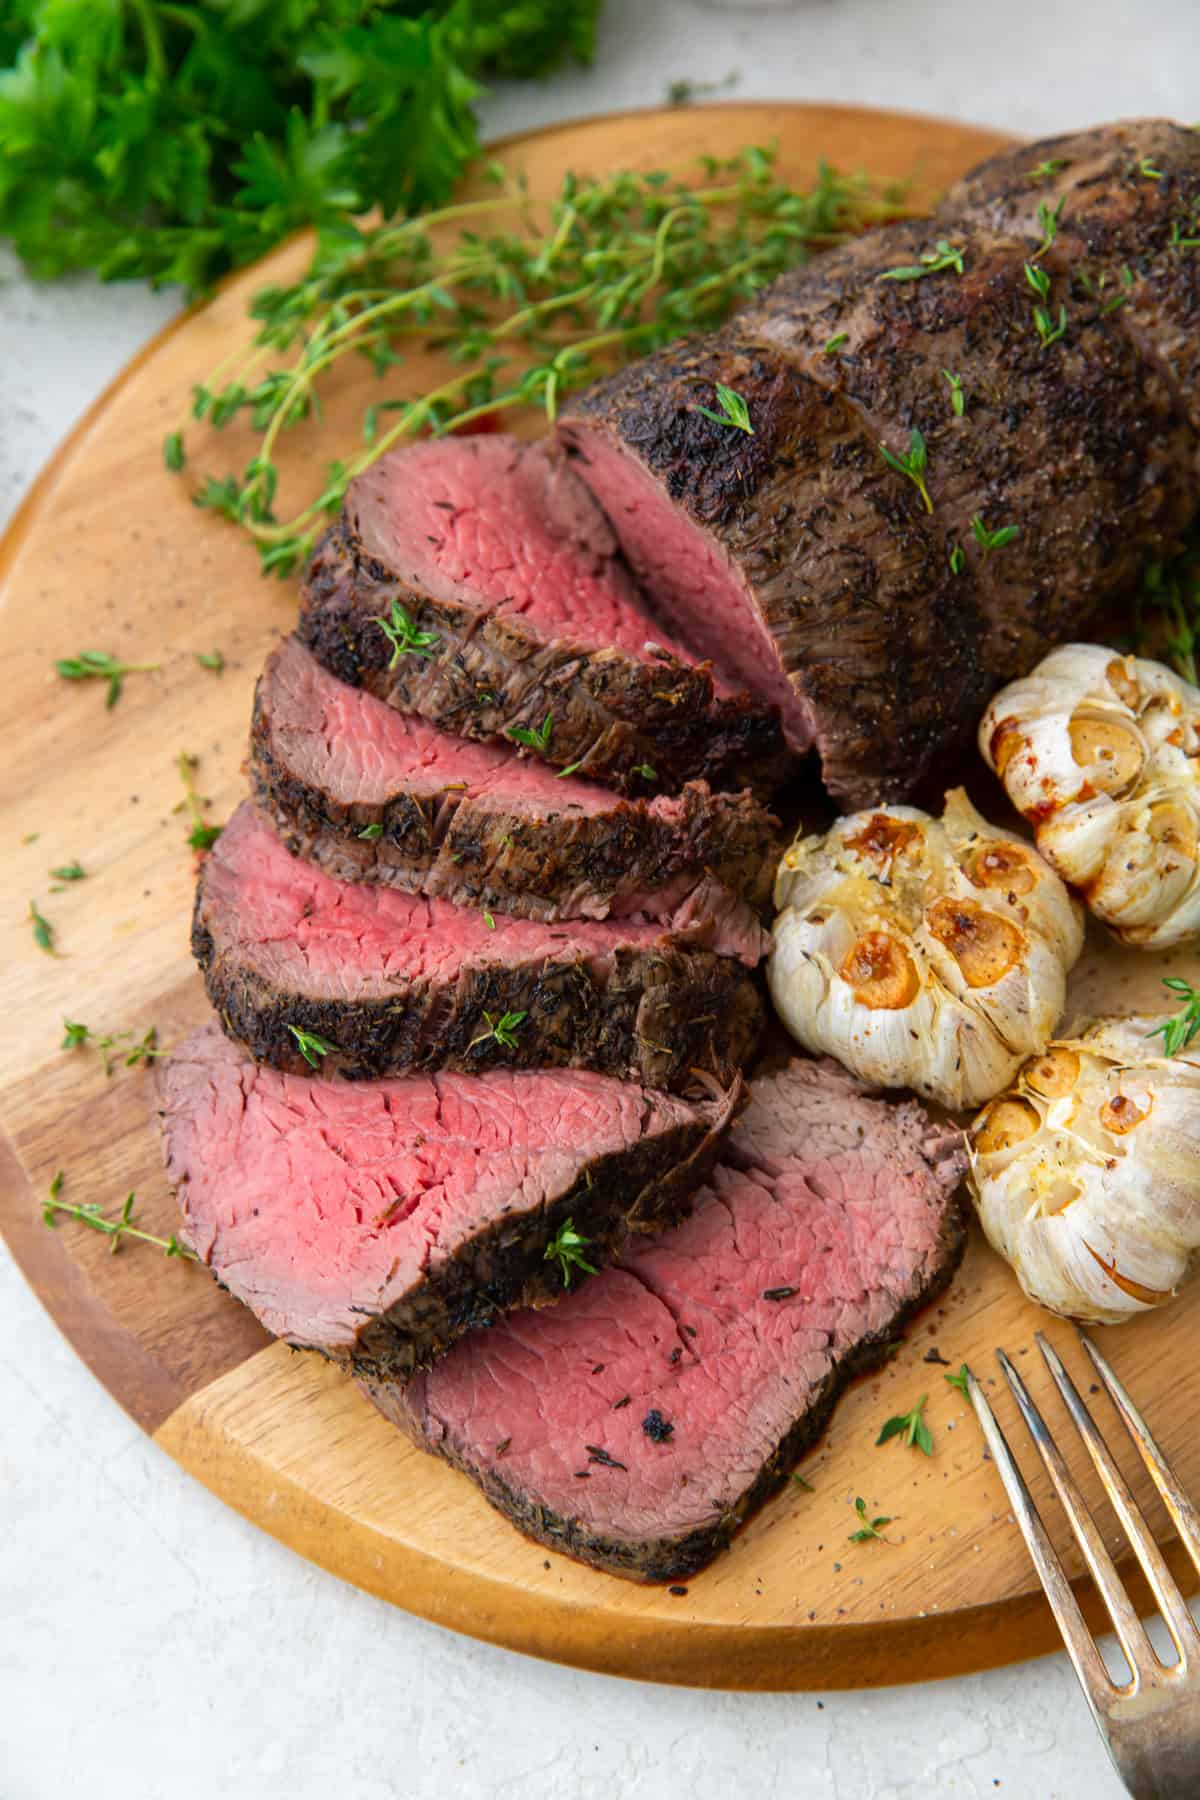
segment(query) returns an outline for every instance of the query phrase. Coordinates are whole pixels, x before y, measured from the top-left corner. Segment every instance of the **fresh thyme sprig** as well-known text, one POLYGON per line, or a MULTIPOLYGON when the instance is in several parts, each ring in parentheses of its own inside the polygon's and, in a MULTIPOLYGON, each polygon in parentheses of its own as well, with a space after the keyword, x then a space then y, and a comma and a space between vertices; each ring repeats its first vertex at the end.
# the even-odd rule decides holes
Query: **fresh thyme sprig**
MULTIPOLYGON (((811 189, 795 190, 777 179, 773 152, 750 148, 729 161, 703 158, 696 182, 659 172, 585 179, 569 174, 546 212, 535 211, 522 180, 494 167, 495 193, 418 217, 326 235, 309 270, 296 284, 262 289, 251 304, 258 330, 194 390, 193 418, 219 430, 245 420, 260 437, 241 475, 205 476, 195 500, 237 523, 255 539, 263 571, 286 575, 307 556, 328 514, 338 509, 348 482, 387 451, 420 433, 443 433, 537 409, 553 419, 563 397, 614 366, 686 334, 717 325, 741 302, 808 255, 901 210, 894 194, 880 198, 866 181, 822 167, 811 189), (378 376, 402 385, 372 405, 370 443, 328 465, 318 489, 286 517, 276 514, 282 440, 317 414, 321 390, 346 356, 363 357, 378 376), (433 345, 457 367, 433 390, 414 396, 403 388, 406 351, 433 345)), ((184 432, 176 430, 167 441, 168 465, 187 466, 184 432)))
POLYGON ((106 709, 113 709, 122 694, 124 677, 130 673, 157 671, 161 664, 133 664, 123 663, 109 654, 95 651, 84 651, 74 658, 56 660, 54 667, 62 679, 74 681, 103 680, 107 682, 106 709))
POLYGON ((548 750, 554 723, 553 715, 547 713, 540 728, 533 728, 521 726, 508 727, 507 736, 518 744, 544 755, 548 750))
POLYGON ((879 1516, 872 1519, 867 1516, 866 1504, 862 1497, 855 1497, 855 1512, 860 1522, 859 1528, 850 1534, 848 1542, 857 1543, 875 1539, 885 1541, 883 1529, 894 1521, 891 1516, 879 1516))
POLYGON ((1041 241, 1033 254, 1032 261, 1037 262, 1052 246, 1056 240, 1064 209, 1066 197, 1064 194, 1053 209, 1044 201, 1039 203, 1037 210, 1037 222, 1042 235, 1041 241))
POLYGON ((338 1053, 338 1048, 335 1044, 319 1035, 289 1024, 286 1029, 293 1037, 304 1061, 312 1068, 318 1068, 320 1062, 326 1055, 338 1053))
POLYGON ((1047 348, 1064 336, 1067 328, 1067 318, 1065 304, 1060 302, 1057 320, 1053 319, 1045 302, 1051 290, 1051 278, 1044 269, 1034 262, 1025 262, 1024 270, 1028 284, 1039 298, 1033 309, 1034 325, 1043 348, 1047 348))
POLYGON ((950 269, 960 276, 964 273, 964 250, 943 239, 938 239, 934 250, 922 254, 918 264, 897 267, 882 273, 878 279, 897 282, 908 282, 918 280, 950 269))
POLYGON ((943 374, 950 387, 951 408, 955 417, 963 418, 965 410, 965 399, 962 378, 943 368, 943 374))
POLYGON ((64 1018, 64 1035, 60 1048, 65 1051, 91 1047, 101 1054, 106 1078, 111 1078, 114 1066, 112 1052, 116 1053, 125 1067, 135 1067, 169 1054, 168 1050, 158 1047, 156 1027, 149 1028, 140 1040, 126 1047, 126 1041, 134 1035, 128 1030, 115 1033, 97 1034, 85 1023, 64 1018))
POLYGON ((435 654, 434 647, 441 641, 438 633, 419 630, 409 614, 397 599, 392 599, 390 619, 378 616, 374 621, 392 647, 392 655, 388 666, 389 670, 395 668, 403 656, 409 654, 431 659, 435 654))
POLYGON ((177 812, 187 809, 193 822, 187 840, 189 847, 197 851, 209 851, 221 833, 222 827, 209 824, 204 817, 204 804, 196 790, 195 773, 199 765, 199 758, 195 755, 182 751, 177 758, 177 766, 185 791, 185 798, 173 809, 177 812))
POLYGON ((910 448, 906 453, 896 454, 881 442, 879 447, 882 457, 889 467, 911 480, 916 487, 928 512, 932 513, 933 507, 926 480, 928 462, 926 441, 920 430, 914 426, 910 433, 910 448))
POLYGON ((1179 1011, 1171 1017, 1163 1019, 1147 1036, 1162 1035, 1164 1044, 1164 1055, 1173 1057, 1187 1048, 1200 1030, 1200 993, 1183 977, 1163 977, 1163 984, 1173 993, 1181 996, 1183 1003, 1179 1011))
POLYGON ((596 1267, 584 1257, 583 1251, 591 1240, 575 1231, 573 1218, 568 1218, 545 1247, 544 1260, 549 1261, 557 1260, 560 1265, 564 1287, 570 1287, 573 1270, 580 1269, 593 1274, 597 1272, 596 1267))
POLYGON ((985 525, 979 514, 973 516, 971 522, 973 535, 983 554, 982 560, 986 563, 992 552, 1006 546, 1019 536, 1019 528, 1014 525, 1005 525, 992 530, 985 525))
POLYGON ((754 435, 754 427, 751 422, 747 403, 741 394, 718 381, 714 387, 720 411, 698 404, 693 406, 692 410, 721 425, 730 426, 749 435, 754 435))
POLYGON ((505 1048, 514 1049, 518 1047, 516 1032, 526 1019, 528 1015, 526 1010, 506 1012, 498 1017, 485 1010, 482 1014, 488 1029, 475 1037, 468 1046, 468 1051, 481 1044, 493 1041, 505 1048))
POLYGON ((929 1395, 923 1394, 907 1414, 890 1417, 882 1427, 875 1444, 881 1445, 894 1437, 901 1437, 906 1446, 917 1449, 927 1456, 933 1456, 933 1436, 923 1418, 923 1411, 929 1395))
POLYGON ((168 1257, 192 1261, 198 1260, 193 1252, 181 1243, 173 1232, 165 1239, 145 1231, 132 1222, 135 1191, 129 1192, 116 1218, 107 1218, 96 1203, 68 1203, 59 1198, 64 1179, 63 1170, 58 1170, 52 1180, 42 1210, 43 1223, 52 1229, 56 1226, 59 1216, 69 1216, 96 1231, 109 1236, 111 1253, 117 1253, 126 1237, 158 1247, 168 1257))

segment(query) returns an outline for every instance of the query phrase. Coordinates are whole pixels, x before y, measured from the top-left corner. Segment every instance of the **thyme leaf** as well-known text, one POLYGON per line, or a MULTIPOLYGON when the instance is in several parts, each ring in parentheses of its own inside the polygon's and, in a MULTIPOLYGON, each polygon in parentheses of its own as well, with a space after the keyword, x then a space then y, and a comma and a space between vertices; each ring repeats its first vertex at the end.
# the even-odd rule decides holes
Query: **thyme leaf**
POLYGON ((440 641, 440 634, 419 630, 410 615, 397 599, 392 599, 390 620, 381 616, 374 620, 392 647, 392 655, 388 665, 389 670, 395 668, 403 656, 409 654, 428 659, 434 657, 434 648, 440 641))
POLYGON ((952 270, 960 277, 964 272, 964 250, 943 239, 939 239, 934 250, 922 254, 918 264, 897 267, 882 273, 877 279, 899 282, 908 282, 921 279, 946 270, 952 270))
POLYGON ((366 825, 357 835, 360 840, 375 841, 383 836, 383 825, 379 821, 366 825))
POLYGON ((972 530, 976 542, 983 552, 983 559, 985 563, 993 551, 1005 547, 1019 536, 1019 528, 1014 525, 1007 525, 991 530, 985 525, 980 515, 976 514, 971 520, 972 530))
POLYGON ((579 1269, 593 1274, 597 1272, 595 1265, 588 1261, 582 1253, 591 1240, 575 1231, 573 1219, 569 1217, 545 1246, 544 1261, 559 1261, 564 1288, 570 1286, 574 1269, 579 1269))
POLYGON ((911 480, 916 487, 928 512, 932 513, 933 507, 926 480, 928 462, 926 442, 919 428, 913 427, 910 433, 910 447, 907 452, 899 454, 893 452, 881 441, 879 448, 884 461, 891 468, 911 480))
POLYGON ((30 899, 28 917, 31 922, 35 944, 45 953, 52 956, 59 956, 54 944, 55 928, 39 911, 35 901, 30 899))
POLYGON ((218 675, 224 672, 225 660, 222 652, 217 649, 208 653, 195 653, 195 660, 199 666, 218 675))
POLYGON ((479 1045, 493 1041, 506 1048, 518 1049, 517 1030, 528 1017, 527 1010, 508 1011, 498 1017, 485 1010, 483 1014, 487 1029, 474 1038, 468 1046, 468 1051, 479 1045))
POLYGON ((875 1539, 885 1541, 883 1529, 894 1521, 891 1516, 879 1516, 872 1519, 868 1518, 865 1502, 862 1497, 855 1497, 855 1512, 860 1522, 859 1528, 850 1534, 848 1542, 857 1543, 875 1539))
POLYGON ((319 1035, 289 1024, 286 1029, 293 1037, 304 1061, 312 1068, 318 1068, 320 1060, 330 1053, 338 1054, 338 1048, 335 1044, 319 1035))
POLYGON ((944 368, 942 372, 950 387, 951 408, 955 417, 962 418, 965 410, 965 399, 961 377, 955 375, 944 368))
POLYGON ((877 1447, 894 1437, 900 1437, 907 1447, 915 1448, 927 1456, 933 1456, 933 1440, 932 1435, 922 1415, 928 1398, 924 1393, 908 1413, 891 1417, 884 1424, 876 1441, 877 1447))
POLYGON ((971 1372, 968 1365, 963 1361, 958 1371, 946 1375, 944 1379, 947 1383, 960 1392, 965 1399, 969 1400, 969 1379, 971 1372))
POLYGON ((1163 1020, 1146 1035, 1150 1037, 1162 1035, 1164 1047, 1163 1054, 1168 1058, 1176 1056, 1189 1046, 1200 1030, 1200 990, 1194 989, 1186 979, 1172 976, 1163 978, 1163 985, 1182 998, 1183 1004, 1177 1013, 1163 1020))
POLYGON ((533 728, 522 726, 515 726, 508 728, 506 735, 520 745, 544 755, 548 750, 554 723, 553 716, 547 713, 540 728, 533 728))
POLYGON ((51 877, 62 882, 75 882, 86 878, 86 871, 77 859, 69 863, 50 870, 51 877))
POLYGON ((754 435, 754 428, 750 420, 748 405, 742 395, 718 381, 715 385, 716 397, 720 408, 719 412, 702 405, 695 405, 690 409, 719 424, 730 426, 750 435, 754 435))
POLYGON ((1065 159, 1047 159, 1040 162, 1031 172, 1029 177, 1031 181, 1050 180, 1069 165, 1065 159))

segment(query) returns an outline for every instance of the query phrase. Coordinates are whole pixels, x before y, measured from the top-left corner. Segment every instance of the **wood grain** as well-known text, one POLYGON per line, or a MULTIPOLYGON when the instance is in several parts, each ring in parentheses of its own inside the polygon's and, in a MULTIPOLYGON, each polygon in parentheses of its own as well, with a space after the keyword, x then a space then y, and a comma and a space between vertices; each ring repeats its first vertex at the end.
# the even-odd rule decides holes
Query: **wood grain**
MULTIPOLYGON (((919 1321, 889 1368, 852 1389, 804 1470, 814 1492, 793 1487, 752 1522, 729 1553, 679 1595, 629 1586, 526 1544, 453 1471, 412 1449, 331 1369, 276 1345, 202 1272, 129 1244, 113 1257, 105 1240, 65 1221, 52 1233, 40 1223, 40 1200, 57 1168, 65 1170, 63 1197, 117 1206, 130 1189, 149 1229, 171 1230, 148 1072, 118 1068, 108 1080, 93 1053, 60 1050, 63 1017, 171 1041, 206 1014, 186 950, 193 874, 175 759, 182 750, 200 756, 200 783, 218 820, 237 802, 253 681, 264 654, 295 616, 293 587, 260 581, 252 552, 232 529, 189 505, 186 484, 163 471, 160 438, 185 417, 191 385, 245 336, 245 300, 261 283, 297 272, 308 251, 300 241, 239 278, 156 340, 96 405, 33 489, 0 551, 0 652, 6 677, 0 804, 8 899, 0 925, 8 1029, 0 1035, 0 1225, 44 1304, 106 1386, 181 1464, 252 1519, 321 1565, 426 1617, 524 1651, 645 1678, 735 1687, 867 1685, 982 1666, 1049 1648, 1055 1633, 972 1419, 927 1351, 991 1372, 993 1346, 1002 1342, 1045 1390, 1030 1346, 1039 1316, 979 1241, 945 1301, 919 1321), (162 665, 128 680, 121 703, 106 712, 102 687, 59 682, 52 661, 91 647, 162 665), (938 1449, 932 1461, 874 1441, 881 1421, 926 1392, 938 1449), (855 1495, 896 1519, 887 1543, 849 1544, 855 1495), (58 957, 37 952, 25 912, 30 897, 54 923, 58 957), (89 878, 52 894, 49 869, 78 856, 89 878), (219 678, 197 668, 194 653, 220 647, 228 664, 219 678)), ((914 176, 914 198, 928 198, 1001 139, 963 127, 841 108, 726 106, 617 117, 534 134, 505 147, 539 195, 556 188, 564 170, 648 169, 775 138, 787 177, 805 180, 819 156, 884 177, 914 176)), ((1163 1314, 1102 1338, 1194 1490, 1200 1491, 1200 1390, 1178 1378, 1200 1347, 1200 1292, 1163 1314)), ((1079 1006, 1157 1004, 1163 964, 1094 943, 1074 982, 1079 1006)), ((332 398, 323 427, 288 446, 284 496, 357 433, 367 375, 352 374, 332 398)), ((233 431, 193 444, 194 468, 219 474, 246 462, 250 438, 233 431)), ((1051 1321, 1051 1337, 1078 1371, 1070 1330, 1051 1321)), ((419 356, 408 372, 415 390, 433 371, 419 356)), ((1005 1424, 1014 1412, 994 1388, 1005 1424)))

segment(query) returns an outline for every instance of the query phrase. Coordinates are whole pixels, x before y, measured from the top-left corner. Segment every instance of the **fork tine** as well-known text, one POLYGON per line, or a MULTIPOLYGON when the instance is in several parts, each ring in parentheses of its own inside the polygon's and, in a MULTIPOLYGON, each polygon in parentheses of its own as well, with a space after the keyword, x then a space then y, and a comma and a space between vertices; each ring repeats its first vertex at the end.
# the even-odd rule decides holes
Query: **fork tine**
POLYGON ((1107 1741, 1107 1730, 1100 1703, 1113 1694, 1114 1686, 1084 1619, 1068 1579, 1019 1468, 978 1381, 968 1369, 967 1386, 972 1405, 1021 1530, 1079 1680, 1096 1721, 1107 1741))
POLYGON ((1080 1341, 1106 1388, 1167 1508, 1177 1532, 1193 1563, 1200 1573, 1200 1515, 1187 1494, 1177 1474, 1159 1447, 1141 1415, 1107 1361, 1086 1334, 1079 1332, 1080 1341))
POLYGON ((1025 1423, 1053 1483, 1107 1609, 1131 1670, 1136 1677, 1157 1660, 1143 1625, 1131 1603, 1086 1502, 1016 1369, 1002 1350, 997 1350, 997 1357, 1011 1387, 1025 1423))
POLYGON ((1200 1636, 1175 1581, 1135 1499, 1091 1415, 1057 1353, 1040 1330, 1034 1335, 1064 1402, 1082 1438, 1129 1541, 1140 1562, 1179 1654, 1186 1661, 1200 1649, 1200 1636))

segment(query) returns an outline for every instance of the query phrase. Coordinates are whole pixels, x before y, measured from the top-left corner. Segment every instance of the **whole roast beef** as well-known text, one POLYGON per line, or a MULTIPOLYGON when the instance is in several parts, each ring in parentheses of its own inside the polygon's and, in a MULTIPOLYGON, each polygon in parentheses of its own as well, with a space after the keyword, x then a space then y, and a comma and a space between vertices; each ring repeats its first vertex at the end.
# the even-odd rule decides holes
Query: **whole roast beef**
POLYGON ((903 797, 969 730, 988 691, 1031 666, 1051 644, 1085 633, 1100 607, 1122 596, 1145 563, 1175 550, 1196 507, 1200 371, 1199 138, 1158 120, 1053 141, 994 159, 955 188, 935 221, 887 225, 795 270, 748 304, 721 334, 661 351, 589 389, 565 416, 560 432, 666 626, 780 710, 793 747, 817 746, 828 790, 851 808, 903 797), (718 381, 747 401, 751 433, 711 420, 718 381))
POLYGON ((247 801, 238 809, 201 867, 191 939, 211 1000, 227 1030, 259 1060, 301 1074, 309 1065, 358 1077, 447 1067, 471 1072, 539 1066, 587 1067, 661 1087, 689 1086, 700 1069, 727 1081, 757 1047, 764 1016, 757 985, 743 963, 701 947, 702 927, 691 938, 666 935, 656 922, 584 920, 553 924, 480 911, 389 889, 340 882, 287 852, 257 809, 247 801))
POLYGON ((666 930, 706 932, 710 947, 754 963, 766 946, 759 915, 770 897, 778 822, 748 794, 712 793, 704 783, 689 783, 679 795, 635 801, 513 753, 511 747, 459 739, 418 716, 401 712, 334 678, 295 638, 288 638, 268 658, 256 690, 249 770, 256 797, 288 849, 336 876, 549 922, 564 918, 643 917, 660 921, 666 930))
POLYGON ((675 791, 691 777, 737 787, 779 773, 787 759, 774 710, 731 690, 645 610, 604 515, 556 445, 491 435, 423 441, 385 456, 350 485, 342 515, 318 546, 308 573, 298 633, 317 658, 337 676, 462 737, 519 744, 544 760, 639 795, 675 791))
MULTIPOLYGON (((404 1375, 435 1357, 466 1330, 488 1323, 509 1307, 543 1303, 563 1291, 564 1265, 547 1251, 566 1225, 579 1238, 583 1263, 600 1268, 634 1233, 680 1217, 710 1167, 737 1096, 695 1104, 589 1072, 494 1072, 485 1078, 447 1074, 365 1083, 291 1076, 258 1067, 211 1024, 189 1037, 158 1070, 167 1168, 182 1210, 184 1239, 217 1278, 275 1334, 376 1377, 404 1375)), ((578 1280, 587 1272, 575 1261, 564 1266, 578 1280)))
POLYGON ((960 1257, 965 1234, 955 1192, 966 1164, 960 1132, 933 1124, 919 1105, 873 1099, 836 1066, 796 1061, 757 1082, 710 1181, 682 1226, 627 1247, 617 1263, 552 1309, 514 1313, 487 1332, 466 1337, 440 1365, 406 1385, 370 1383, 367 1391, 385 1414, 476 1481, 491 1502, 529 1536, 610 1572, 650 1582, 685 1577, 708 1563, 750 1513, 782 1485, 795 1461, 817 1438, 848 1379, 882 1361, 905 1319, 946 1285, 960 1257))

